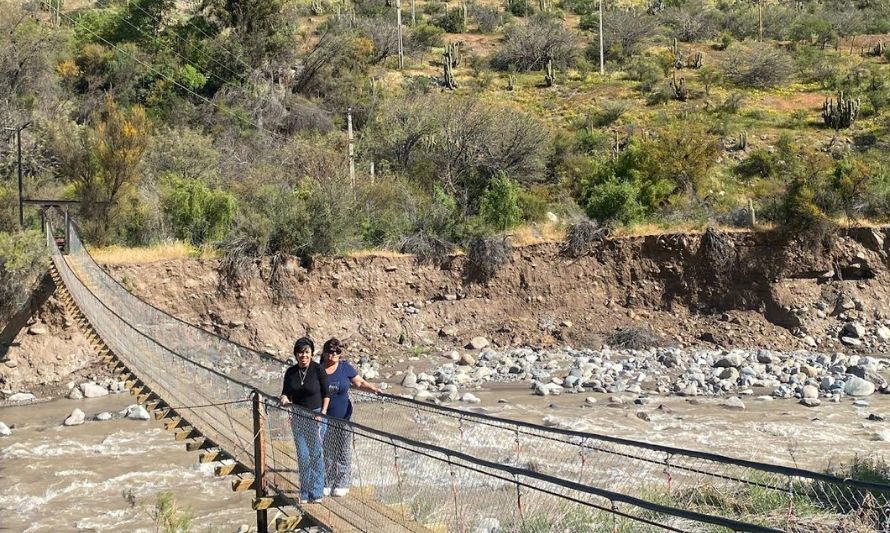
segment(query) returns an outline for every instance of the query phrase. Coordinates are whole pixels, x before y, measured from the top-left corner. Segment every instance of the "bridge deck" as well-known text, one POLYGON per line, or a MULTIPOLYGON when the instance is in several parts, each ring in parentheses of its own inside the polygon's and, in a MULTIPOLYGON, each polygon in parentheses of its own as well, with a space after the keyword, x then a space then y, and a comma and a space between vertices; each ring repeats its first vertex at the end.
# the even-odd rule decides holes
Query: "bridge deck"
MULTIPOLYGON (((284 502, 299 509, 300 513, 311 522, 331 531, 341 532, 382 531, 398 533, 432 533, 445 530, 438 528, 431 529, 409 518, 404 511, 386 504, 374 498, 372 487, 355 487, 344 497, 328 497, 319 503, 298 503, 296 489, 299 485, 298 471, 271 472, 266 475, 272 487, 276 487, 284 498, 275 499, 276 503, 284 502)), ((245 457, 243 442, 245 434, 252 436, 252 421, 249 411, 231 413, 227 421, 190 411, 186 417, 166 409, 162 417, 175 416, 175 422, 168 421, 165 425, 167 430, 178 431, 176 440, 182 440, 209 437, 223 451, 225 456, 237 459, 245 457), (220 432, 228 427, 237 435, 225 435, 220 432)), ((97 352, 107 357, 109 368, 119 367, 119 363, 127 364, 129 374, 134 378, 139 378, 138 369, 132 367, 126 358, 114 353, 90 325, 68 292, 57 271, 53 269, 52 274, 59 290, 64 291, 64 300, 70 302, 71 311, 84 317, 79 321, 87 335, 95 340, 97 352)), ((131 378, 131 391, 143 404, 149 401, 150 393, 154 393, 169 405, 178 404, 201 403, 201 398, 196 396, 194 383, 186 387, 167 386, 162 390, 156 390, 131 378)), ((100 290, 83 271, 77 261, 65 262, 88 289, 99 295, 100 290)), ((294 442, 287 440, 271 440, 272 451, 295 457, 294 442)), ((243 467, 219 470, 229 475, 245 471, 243 467)))

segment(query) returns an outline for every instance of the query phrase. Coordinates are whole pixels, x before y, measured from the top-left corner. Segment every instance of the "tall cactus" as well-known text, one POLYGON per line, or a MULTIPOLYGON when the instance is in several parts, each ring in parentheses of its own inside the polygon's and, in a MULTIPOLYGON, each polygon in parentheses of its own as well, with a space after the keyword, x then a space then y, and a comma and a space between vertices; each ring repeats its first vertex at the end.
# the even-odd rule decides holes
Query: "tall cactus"
POLYGON ((690 68, 698 69, 702 68, 703 64, 703 54, 700 50, 691 56, 691 61, 687 63, 687 66, 692 67, 690 68))
POLYGON ((457 60, 456 57, 456 48, 452 42, 446 45, 443 55, 444 85, 447 89, 452 90, 456 89, 457 87, 456 81, 453 73, 453 69, 456 65, 457 60))
POLYGON ((546 70, 545 79, 546 84, 549 88, 555 84, 555 71, 553 65, 552 59, 548 59, 546 66, 546 70))
POLYGON ((861 103, 860 99, 845 98, 842 90, 836 100, 826 99, 823 105, 822 115, 825 125, 837 130, 842 129, 849 128, 857 118, 860 110, 861 103))
POLYGON ((685 83, 685 77, 681 77, 678 83, 676 76, 676 73, 674 73, 670 86, 673 92, 673 98, 680 101, 687 101, 689 93, 685 83))

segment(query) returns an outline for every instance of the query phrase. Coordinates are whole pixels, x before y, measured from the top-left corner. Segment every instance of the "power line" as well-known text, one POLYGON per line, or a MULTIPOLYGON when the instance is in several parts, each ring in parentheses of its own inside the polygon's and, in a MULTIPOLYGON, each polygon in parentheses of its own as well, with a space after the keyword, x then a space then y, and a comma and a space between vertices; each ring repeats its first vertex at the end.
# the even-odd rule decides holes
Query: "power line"
MULTIPOLYGON (((159 24, 163 23, 160 17, 156 17, 142 8, 135 1, 129 5, 133 7, 146 15, 154 22, 159 24)), ((248 69, 252 69, 252 66, 248 64, 225 47, 221 47, 229 56, 239 62, 243 66, 248 69)), ((214 58, 208 55, 207 58, 220 67, 237 77, 239 74, 227 66, 221 63, 214 58)), ((213 39, 213 37, 205 32, 197 26, 196 26, 186 19, 187 24, 198 31, 208 39, 213 39)), ((144 36, 148 36, 144 32, 124 18, 120 19, 138 31, 144 36)), ((180 56, 174 52, 177 56, 184 59, 180 56)))

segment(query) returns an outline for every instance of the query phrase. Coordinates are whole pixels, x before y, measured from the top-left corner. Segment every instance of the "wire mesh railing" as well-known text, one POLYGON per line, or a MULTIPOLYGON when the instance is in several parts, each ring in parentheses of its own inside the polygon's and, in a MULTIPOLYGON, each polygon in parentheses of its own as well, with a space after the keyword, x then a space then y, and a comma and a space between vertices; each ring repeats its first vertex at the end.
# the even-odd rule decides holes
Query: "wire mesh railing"
MULTIPOLYGON (((355 417, 366 431, 400 436, 420 445, 448 450, 509 468, 534 473, 586 487, 601 487, 621 496, 644 496, 646 500, 686 510, 788 530, 838 530, 886 531, 890 526, 890 486, 803 470, 595 434, 550 428, 393 396, 373 396, 353 392, 356 402, 355 417)), ((196 382, 193 390, 187 391, 189 401, 206 403, 211 399, 203 388, 225 390, 223 401, 243 400, 253 387, 272 395, 276 394, 284 368, 281 362, 181 321, 135 297, 94 262, 72 230, 69 263, 73 269, 64 282, 77 284, 77 276, 92 285, 81 298, 89 305, 106 309, 97 313, 100 322, 120 322, 131 326, 129 344, 111 347, 121 354, 147 348, 144 344, 159 343, 160 360, 189 359, 194 368, 184 369, 182 361, 168 364, 196 382)), ((247 407, 231 407, 216 413, 200 413, 203 420, 228 430, 215 437, 243 451, 251 449, 252 438, 247 407)), ((294 433, 280 420, 276 430, 276 442, 294 441, 294 433)), ((269 456, 288 454, 292 470, 297 453, 295 447, 269 450, 269 456)), ((165 373, 146 374, 163 391, 165 373)), ((122 324, 104 326, 108 334, 122 336, 122 324)), ((151 358, 145 354, 135 363, 151 367, 151 358)), ((288 476, 280 476, 283 489, 286 493, 288 476)), ((362 435, 361 443, 374 441, 367 435, 362 435)), ((274 418, 277 408, 270 407, 270 418, 274 418)), ((364 456, 355 453, 356 464, 364 456)))
POLYGON ((497 463, 350 422, 327 418, 304 410, 279 406, 272 396, 258 392, 252 385, 185 357, 135 327, 98 298, 87 279, 82 280, 61 255, 48 230, 47 239, 57 271, 76 304, 100 336, 146 386, 173 405, 198 431, 227 451, 238 462, 254 467, 256 435, 248 397, 255 392, 261 395, 265 412, 263 425, 265 466, 268 486, 281 495, 310 500, 320 495, 299 492, 309 490, 312 477, 324 479, 325 461, 348 455, 353 473, 349 483, 350 495, 303 506, 317 506, 312 515, 339 528, 363 531, 552 531, 554 526, 566 531, 639 531, 650 530, 691 531, 702 522, 721 529, 752 530, 748 524, 687 511, 497 463), (337 438, 327 438, 335 431, 340 432, 337 438))

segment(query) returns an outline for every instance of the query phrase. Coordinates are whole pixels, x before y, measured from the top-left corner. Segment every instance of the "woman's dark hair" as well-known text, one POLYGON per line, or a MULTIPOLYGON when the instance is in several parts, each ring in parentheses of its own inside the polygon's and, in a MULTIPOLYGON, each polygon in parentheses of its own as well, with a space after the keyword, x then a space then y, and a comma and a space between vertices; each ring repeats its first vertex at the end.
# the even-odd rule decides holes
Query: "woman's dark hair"
POLYGON ((325 365, 327 362, 329 354, 334 353, 338 354, 342 352, 342 345, 340 341, 336 338, 332 337, 324 343, 321 358, 321 364, 325 365))
POLYGON ((296 357, 307 345, 310 349, 310 354, 314 354, 315 350, 313 341, 307 337, 302 337, 296 341, 294 347, 293 354, 296 357))

